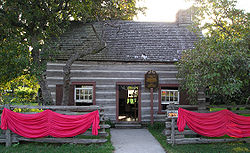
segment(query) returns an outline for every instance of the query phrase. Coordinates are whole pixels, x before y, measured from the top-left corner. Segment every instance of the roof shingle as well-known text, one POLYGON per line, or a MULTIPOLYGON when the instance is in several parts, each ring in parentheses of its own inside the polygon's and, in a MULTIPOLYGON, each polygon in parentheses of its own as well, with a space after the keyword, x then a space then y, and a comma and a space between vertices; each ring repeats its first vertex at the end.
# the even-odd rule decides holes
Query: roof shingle
MULTIPOLYGON (((197 39, 197 36, 185 27, 179 26, 175 23, 144 22, 124 21, 112 21, 113 26, 104 26, 104 39, 107 45, 107 48, 97 54, 81 58, 81 60, 102 61, 123 61, 130 62, 135 61, 158 62, 173 62, 178 60, 182 51, 185 50, 194 48, 194 43, 197 39)), ((85 25, 77 23, 72 25, 71 29, 61 36, 60 47, 61 53, 56 56, 57 59, 67 59, 71 53, 76 51, 87 52, 89 48, 91 48, 98 43, 98 41, 90 25, 85 25)), ((95 22, 94 26, 96 27, 98 33, 101 33, 101 24, 95 22)))

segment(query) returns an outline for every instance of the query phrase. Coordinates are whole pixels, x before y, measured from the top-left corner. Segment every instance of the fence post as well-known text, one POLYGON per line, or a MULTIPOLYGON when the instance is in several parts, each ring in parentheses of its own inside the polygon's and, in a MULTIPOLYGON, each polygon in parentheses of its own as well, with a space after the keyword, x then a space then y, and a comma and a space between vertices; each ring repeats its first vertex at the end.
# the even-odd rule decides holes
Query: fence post
MULTIPOLYGON (((172 144, 173 147, 175 143, 175 118, 173 117, 171 117, 171 133, 170 138, 171 136, 171 141, 170 141, 172 144)), ((174 103, 170 103, 167 108, 168 108, 168 111, 172 111, 175 110, 175 104, 174 103)), ((168 117, 168 114, 167 115, 168 117)))
POLYGON ((172 118, 171 127, 171 138, 172 146, 174 146, 175 140, 175 120, 176 119, 172 118))
POLYGON ((206 99, 205 90, 201 88, 200 88, 198 92, 197 100, 198 102, 198 112, 203 113, 207 111, 207 106, 206 99))
MULTIPOLYGON (((7 129, 5 133, 6 139, 6 147, 8 147, 12 145, 11 133, 10 129, 7 129)), ((8 109, 10 109, 10 104, 7 104, 5 107, 8 109)))
POLYGON ((100 119, 102 119, 101 124, 102 125, 101 132, 105 133, 106 132, 105 129, 104 125, 105 127, 104 115, 104 111, 103 107, 104 106, 100 107, 100 119))

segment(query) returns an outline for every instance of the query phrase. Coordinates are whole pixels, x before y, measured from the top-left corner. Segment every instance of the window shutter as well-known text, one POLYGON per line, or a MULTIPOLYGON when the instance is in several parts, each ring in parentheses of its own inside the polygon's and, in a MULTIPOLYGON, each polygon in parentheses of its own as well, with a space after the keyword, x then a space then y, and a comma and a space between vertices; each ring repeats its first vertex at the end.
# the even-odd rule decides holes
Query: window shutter
POLYGON ((74 85, 70 85, 69 97, 69 101, 68 105, 73 106, 75 105, 74 98, 74 85))
POLYGON ((62 104, 63 92, 63 85, 59 84, 60 85, 56 85, 56 105, 61 105, 62 104))

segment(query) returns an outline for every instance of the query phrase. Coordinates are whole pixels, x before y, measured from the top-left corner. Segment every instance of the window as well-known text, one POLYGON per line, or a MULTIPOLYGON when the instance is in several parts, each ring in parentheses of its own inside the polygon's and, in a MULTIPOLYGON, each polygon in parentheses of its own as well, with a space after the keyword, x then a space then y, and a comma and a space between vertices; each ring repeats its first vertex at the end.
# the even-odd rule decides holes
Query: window
POLYGON ((75 92, 74 90, 75 95, 74 98, 76 103, 93 103, 93 86, 87 85, 75 85, 75 92))
POLYGON ((167 105, 171 103, 178 104, 179 104, 180 98, 180 94, 178 89, 178 85, 172 84, 168 85, 160 85, 159 94, 159 111, 157 112, 162 113, 167 109, 167 105))
POLYGON ((161 92, 161 104, 168 104, 172 103, 179 104, 179 91, 177 90, 166 89, 162 89, 161 92))

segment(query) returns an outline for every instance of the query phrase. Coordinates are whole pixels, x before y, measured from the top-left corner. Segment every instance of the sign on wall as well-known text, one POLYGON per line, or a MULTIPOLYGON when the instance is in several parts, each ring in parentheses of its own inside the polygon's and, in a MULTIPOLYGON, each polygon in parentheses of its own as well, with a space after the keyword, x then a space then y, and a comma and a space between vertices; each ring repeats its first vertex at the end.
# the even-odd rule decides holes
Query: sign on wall
POLYGON ((157 75, 156 71, 151 70, 149 71, 145 74, 145 87, 150 89, 151 88, 158 88, 158 73, 157 75))

